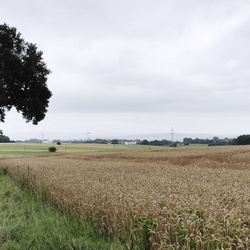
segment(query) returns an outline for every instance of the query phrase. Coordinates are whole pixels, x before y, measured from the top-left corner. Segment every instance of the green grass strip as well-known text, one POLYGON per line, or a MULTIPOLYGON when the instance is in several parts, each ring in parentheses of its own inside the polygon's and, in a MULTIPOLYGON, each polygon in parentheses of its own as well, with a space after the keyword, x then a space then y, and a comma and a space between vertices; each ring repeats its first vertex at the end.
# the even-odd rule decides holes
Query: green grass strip
POLYGON ((114 242, 101 238, 98 232, 87 224, 83 219, 66 213, 59 210, 43 201, 43 197, 35 192, 30 192, 22 188, 22 185, 8 175, 6 170, 0 168, 0 249, 12 249, 10 250, 23 249, 45 250, 54 249, 94 249, 98 250, 103 249, 123 249, 119 242, 114 242))

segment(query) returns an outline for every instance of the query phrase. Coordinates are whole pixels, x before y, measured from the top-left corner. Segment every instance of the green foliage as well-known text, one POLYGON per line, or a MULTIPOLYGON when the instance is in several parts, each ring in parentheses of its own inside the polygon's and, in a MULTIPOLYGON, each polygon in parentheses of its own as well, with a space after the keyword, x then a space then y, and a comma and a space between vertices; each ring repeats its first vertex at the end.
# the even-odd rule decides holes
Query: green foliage
POLYGON ((16 141, 11 141, 9 137, 5 135, 4 135, 2 130, 0 130, 0 143, 13 143, 16 141))
POLYGON ((183 138, 183 143, 184 145, 197 144, 205 144, 203 145, 207 144, 209 146, 220 146, 229 145, 231 141, 232 140, 227 138, 221 139, 220 140, 217 136, 213 137, 213 139, 206 139, 194 138, 196 139, 188 138, 183 138))
POLYGON ((108 142, 108 140, 104 139, 96 139, 95 138, 94 143, 101 144, 107 144, 108 142))
POLYGON ((146 145, 159 146, 164 146, 172 144, 170 143, 172 142, 164 139, 160 141, 158 140, 149 141, 145 139, 146 140, 142 140, 140 144, 142 145, 146 145))
POLYGON ((150 235, 150 231, 154 228, 154 225, 153 220, 144 216, 141 216, 131 215, 131 217, 133 224, 133 228, 130 234, 130 236, 132 244, 132 249, 143 249, 147 250, 151 249, 150 235))
POLYGON ((56 148, 54 147, 50 147, 49 150, 51 152, 56 152, 56 148))
POLYGON ((177 142, 174 142, 170 144, 170 147, 177 147, 177 142))
POLYGON ((2 135, 0 135, 0 143, 3 143, 10 142, 10 141, 9 137, 2 135))
MULTIPOLYGON (((184 209, 178 209, 175 221, 168 225, 166 235, 164 246, 167 249, 239 249, 233 246, 242 246, 238 248, 241 249, 248 249, 241 239, 247 239, 249 232, 249 225, 248 221, 244 222, 241 222, 236 214, 228 215, 228 218, 225 219, 215 227, 210 223, 209 218, 207 219, 201 210, 198 209, 197 205, 192 205, 194 206, 184 209)), ((160 214, 164 217, 166 215, 160 214)))
POLYGON ((58 140, 57 145, 61 145, 61 142, 59 141, 58 140))
POLYGON ((7 168, 2 168, 1 166, 0 171, 0 176, 5 175, 9 174, 8 173, 8 172, 7 168))
POLYGON ((183 141, 184 145, 187 145, 191 143, 192 144, 208 144, 213 142, 214 141, 209 139, 205 139, 195 138, 196 139, 188 138, 183 138, 183 141))
POLYGON ((113 139, 112 141, 111 139, 111 144, 119 144, 119 141, 117 139, 113 139))
POLYGON ((33 124, 37 124, 39 121, 43 120, 47 111, 49 100, 52 95, 46 84, 47 80, 47 76, 50 72, 42 58, 43 53, 37 50, 36 44, 26 42, 21 38, 21 34, 14 28, 9 27, 6 23, 0 26, 0 121, 4 122, 5 118, 5 112, 9 110, 13 107, 15 107, 17 111, 22 113, 23 118, 28 122, 32 121, 33 124))
POLYGON ((149 145, 149 141, 145 139, 146 140, 142 140, 140 144, 143 145, 149 145))
POLYGON ((236 145, 250 145, 250 135, 241 135, 238 137, 234 140, 233 139, 233 144, 236 145))

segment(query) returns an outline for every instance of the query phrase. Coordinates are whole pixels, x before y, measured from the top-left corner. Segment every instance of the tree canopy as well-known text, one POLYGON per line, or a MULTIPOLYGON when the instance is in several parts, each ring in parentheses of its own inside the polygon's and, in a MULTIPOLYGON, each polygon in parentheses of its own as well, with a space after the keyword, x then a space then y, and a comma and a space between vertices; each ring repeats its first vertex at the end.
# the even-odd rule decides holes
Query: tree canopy
POLYGON ((0 121, 4 123, 5 117, 5 113, 13 107, 16 107, 17 112, 21 112, 24 119, 28 122, 32 121, 35 125, 39 122, 44 119, 48 108, 49 100, 52 95, 51 91, 47 88, 47 77, 50 73, 50 71, 47 67, 42 57, 43 53, 37 49, 36 44, 25 42, 16 28, 10 27, 6 24, 0 25, 0 121))
POLYGON ((236 145, 250 145, 250 135, 248 134, 246 135, 241 135, 237 137, 237 138, 233 140, 233 144, 236 145))

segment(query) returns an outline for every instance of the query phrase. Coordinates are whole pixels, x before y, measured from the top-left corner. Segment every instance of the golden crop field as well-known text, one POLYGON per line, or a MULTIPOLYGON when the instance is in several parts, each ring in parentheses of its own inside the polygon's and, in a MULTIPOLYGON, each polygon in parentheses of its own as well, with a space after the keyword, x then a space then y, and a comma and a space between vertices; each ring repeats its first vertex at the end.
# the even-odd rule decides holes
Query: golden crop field
POLYGON ((120 239, 129 248, 142 244, 145 249, 250 249, 250 146, 226 146, 221 147, 139 149, 135 150, 99 151, 69 152, 71 153, 0 159, 0 164, 8 167, 10 172, 16 176, 22 176, 33 185, 43 183, 47 190, 47 199, 63 208, 84 213, 89 222, 97 224, 104 235, 120 239))

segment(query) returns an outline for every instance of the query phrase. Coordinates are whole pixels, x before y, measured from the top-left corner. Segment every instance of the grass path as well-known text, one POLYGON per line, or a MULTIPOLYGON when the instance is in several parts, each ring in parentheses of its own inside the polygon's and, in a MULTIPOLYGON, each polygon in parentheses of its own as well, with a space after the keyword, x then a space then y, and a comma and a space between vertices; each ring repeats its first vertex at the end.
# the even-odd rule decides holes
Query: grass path
POLYGON ((10 250, 21 249, 47 250, 54 249, 123 249, 119 243, 100 238, 98 232, 91 227, 81 218, 77 218, 71 215, 66 214, 47 204, 43 200, 43 196, 36 193, 29 192, 23 188, 23 185, 10 177, 5 170, 0 169, 0 249, 12 249, 10 250))

